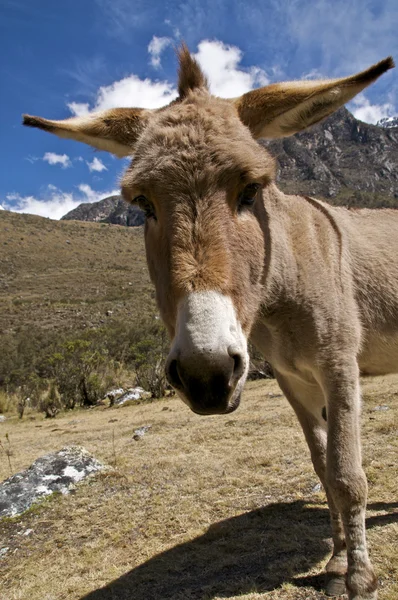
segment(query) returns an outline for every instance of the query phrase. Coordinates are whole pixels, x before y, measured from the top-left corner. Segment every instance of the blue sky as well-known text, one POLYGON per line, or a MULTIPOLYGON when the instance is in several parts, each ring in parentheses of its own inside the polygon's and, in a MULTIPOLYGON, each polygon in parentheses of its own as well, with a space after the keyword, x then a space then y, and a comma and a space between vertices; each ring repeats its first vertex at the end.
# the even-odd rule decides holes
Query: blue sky
MULTIPOLYGON (((21 127, 21 114, 25 113, 58 119, 116 105, 158 107, 175 97, 176 75, 175 47, 183 39, 197 56, 209 78, 214 92, 221 96, 232 97, 269 82, 314 77, 338 77, 358 71, 389 55, 398 62, 398 3, 394 0, 216 0, 64 0, 2 0, 0 4, 0 46, 2 166, 0 180, 0 205, 4 208, 58 218, 83 201, 95 201, 118 189, 118 179, 127 163, 74 142, 59 139, 43 132, 21 127)), ((387 73, 349 108, 362 120, 375 123, 380 117, 398 114, 398 68, 387 73)))

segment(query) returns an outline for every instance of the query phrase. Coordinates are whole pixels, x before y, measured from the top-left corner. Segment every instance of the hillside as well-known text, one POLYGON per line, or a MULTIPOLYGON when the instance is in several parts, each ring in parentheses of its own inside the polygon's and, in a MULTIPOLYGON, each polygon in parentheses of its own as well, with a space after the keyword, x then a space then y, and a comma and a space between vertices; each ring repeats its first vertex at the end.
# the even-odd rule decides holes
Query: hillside
MULTIPOLYGON (((278 185, 284 192, 312 195, 322 198, 333 204, 360 207, 398 207, 398 118, 381 120, 379 127, 358 121, 347 109, 342 108, 327 119, 309 130, 295 136, 269 142, 261 140, 261 144, 267 147, 278 163, 278 185)), ((111 196, 93 204, 83 204, 63 217, 62 219, 104 222, 133 226, 140 225, 145 221, 142 213, 137 207, 126 204, 120 196, 111 196)))
POLYGON ((0 211, 0 236, 1 244, 0 267, 0 330, 2 334, 12 332, 21 327, 35 327, 76 331, 97 326, 112 319, 132 319, 144 309, 154 307, 153 294, 146 267, 142 228, 131 228, 95 223, 80 223, 69 221, 55 221, 31 215, 21 215, 5 211, 0 211))

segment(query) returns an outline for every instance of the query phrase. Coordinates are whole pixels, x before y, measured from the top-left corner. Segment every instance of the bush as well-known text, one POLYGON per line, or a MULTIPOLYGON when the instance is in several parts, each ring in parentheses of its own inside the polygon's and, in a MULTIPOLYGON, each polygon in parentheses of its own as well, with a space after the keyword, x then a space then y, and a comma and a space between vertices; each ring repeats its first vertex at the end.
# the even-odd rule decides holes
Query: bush
MULTIPOLYGON (((0 389, 3 393, 0 406, 0 411, 9 408, 9 401, 4 399, 4 393, 16 395, 15 405, 21 418, 27 406, 43 411, 48 400, 49 381, 54 382, 59 394, 60 406, 64 409, 72 409, 78 406, 93 406, 105 396, 107 390, 114 385, 121 385, 120 377, 131 382, 132 374, 136 383, 148 391, 156 398, 163 396, 167 387, 164 366, 169 344, 165 329, 155 314, 151 313, 132 323, 121 321, 112 321, 102 328, 80 332, 78 336, 60 332, 22 328, 10 334, 0 334, 0 342, 5 350, 0 356, 0 389)), ((51 417, 54 411, 50 408, 51 417)))
POLYGON ((32 373, 39 377, 46 377, 45 365, 49 354, 54 351, 53 347, 57 344, 57 337, 56 332, 52 331, 42 330, 36 327, 17 329, 13 334, 9 333, 0 335, 0 343, 3 350, 0 354, 0 387, 8 389, 10 392, 14 392, 24 385, 26 381, 32 373))
POLYGON ((78 404, 83 407, 94 406, 104 395, 110 378, 106 376, 109 369, 107 352, 93 348, 93 343, 87 340, 78 339, 64 343, 60 350, 49 358, 49 364, 52 377, 57 386, 62 404, 65 409, 72 409, 78 404))
POLYGON ((17 403, 17 411, 19 419, 22 419, 23 417, 26 406, 29 400, 29 398, 21 398, 17 403))
POLYGON ((136 379, 136 384, 152 394, 152 398, 159 398, 164 396, 168 385, 165 373, 165 361, 167 357, 169 344, 167 334, 162 324, 158 324, 146 333, 148 335, 130 348, 132 362, 134 367, 136 379))
POLYGON ((6 413, 9 409, 10 404, 10 400, 8 394, 4 391, 0 390, 0 414, 6 413))
POLYGON ((56 414, 61 410, 62 404, 61 406, 60 396, 56 386, 54 382, 51 382, 49 390, 45 396, 40 400, 38 408, 39 408, 40 412, 44 412, 46 418, 55 418, 56 414))
POLYGON ((45 379, 40 377, 35 373, 30 373, 25 376, 23 384, 18 388, 17 393, 18 400, 17 403, 17 412, 20 419, 22 419, 26 408, 29 404, 32 408, 38 408, 43 392, 48 389, 48 381, 45 379))
POLYGON ((154 398, 163 397, 168 386, 164 369, 165 362, 168 352, 169 342, 166 330, 155 313, 144 315, 140 320, 128 325, 124 322, 114 322, 109 326, 95 333, 97 341, 102 340, 102 346, 113 359, 114 372, 122 368, 133 370, 135 375, 135 383, 151 393, 154 398))

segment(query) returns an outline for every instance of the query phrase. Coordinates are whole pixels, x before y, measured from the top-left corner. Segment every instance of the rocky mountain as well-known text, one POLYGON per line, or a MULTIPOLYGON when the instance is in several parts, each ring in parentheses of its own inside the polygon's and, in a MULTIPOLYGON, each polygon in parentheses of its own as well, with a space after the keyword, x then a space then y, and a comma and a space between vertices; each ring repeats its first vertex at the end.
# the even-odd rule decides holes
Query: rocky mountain
POLYGON ((386 128, 391 128, 398 127, 398 116, 393 116, 395 117, 387 117, 380 119, 377 123, 377 125, 386 128))
POLYGON ((386 207, 398 207, 398 128, 388 128, 367 124, 357 120, 347 109, 342 108, 327 119, 308 130, 295 136, 263 143, 277 159, 279 168, 278 181, 280 188, 289 193, 297 192, 325 199, 331 203, 349 206, 386 207))
MULTIPOLYGON (((271 141, 259 140, 276 157, 278 165, 278 186, 287 193, 297 193, 316 196, 334 204, 359 207, 398 207, 398 117, 382 119, 377 126, 358 121, 347 109, 342 108, 327 119, 309 130, 292 137, 271 141)), ((126 204, 120 196, 111 196, 99 202, 91 204, 83 204, 63 217, 65 219, 105 222, 131 226, 141 225, 144 221, 143 213, 136 207, 126 204)))
POLYGON ((85 203, 81 204, 75 209, 69 212, 61 218, 64 220, 70 220, 85 221, 109 223, 121 225, 134 226, 139 226, 143 224, 145 220, 143 212, 136 206, 131 205, 127 203, 118 195, 107 197, 100 201, 93 203, 85 203))

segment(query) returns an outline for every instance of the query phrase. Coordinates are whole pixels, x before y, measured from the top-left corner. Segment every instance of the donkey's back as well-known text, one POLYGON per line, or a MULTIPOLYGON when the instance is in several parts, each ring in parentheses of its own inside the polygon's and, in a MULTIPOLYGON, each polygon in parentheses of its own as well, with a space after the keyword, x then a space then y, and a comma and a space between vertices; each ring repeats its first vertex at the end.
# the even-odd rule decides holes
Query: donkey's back
POLYGON ((361 350, 358 359, 361 371, 365 374, 384 374, 398 372, 398 210, 386 209, 367 209, 353 210, 339 209, 340 225, 347 233, 356 297, 361 322, 362 336, 361 350))

